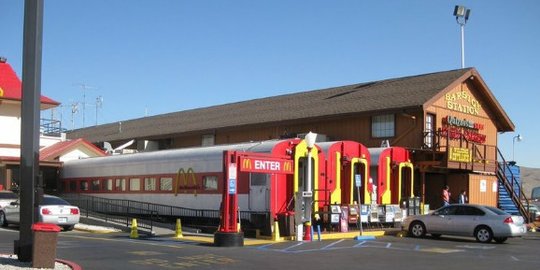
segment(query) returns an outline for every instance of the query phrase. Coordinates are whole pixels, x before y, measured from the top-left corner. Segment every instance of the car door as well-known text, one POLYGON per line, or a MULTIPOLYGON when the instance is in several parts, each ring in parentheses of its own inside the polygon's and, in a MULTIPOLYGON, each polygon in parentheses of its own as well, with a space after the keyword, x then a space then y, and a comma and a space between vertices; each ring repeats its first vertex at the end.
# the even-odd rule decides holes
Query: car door
POLYGON ((447 234, 451 233, 451 224, 455 216, 456 211, 458 207, 454 205, 450 205, 440 209, 434 212, 430 218, 428 223, 426 222, 427 231, 431 233, 447 234))

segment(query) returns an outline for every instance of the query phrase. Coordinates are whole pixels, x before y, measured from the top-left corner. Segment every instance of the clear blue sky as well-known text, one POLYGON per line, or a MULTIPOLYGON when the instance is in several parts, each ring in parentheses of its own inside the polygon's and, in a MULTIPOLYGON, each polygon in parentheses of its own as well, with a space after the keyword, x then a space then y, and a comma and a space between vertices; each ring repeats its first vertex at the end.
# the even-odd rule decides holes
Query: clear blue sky
MULTIPOLYGON (((299 1, 271 0, 263 1, 243 0, 212 1, 146 0, 123 1, 117 0, 45 0, 42 81, 42 94, 61 102, 63 106, 56 113, 68 129, 82 127, 82 83, 88 86, 86 92, 85 126, 96 124, 95 100, 99 96, 103 96, 103 106, 98 111, 98 124, 288 93, 417 74, 456 69, 460 67, 460 30, 452 14, 455 4, 465 5, 472 10, 466 29, 466 67, 475 66, 516 126, 516 132, 499 135, 499 146, 507 158, 511 160, 514 147, 516 161, 523 166, 540 168, 540 129, 536 117, 540 116, 540 0, 504 1, 500 0, 480 1, 401 1, 335 1, 321 0, 299 1), (71 104, 79 102, 79 112, 72 116, 71 104), (524 139, 513 147, 513 137, 520 133, 524 139)), ((0 0, 0 55, 5 56, 20 76, 22 68, 22 42, 23 0, 0 0)))

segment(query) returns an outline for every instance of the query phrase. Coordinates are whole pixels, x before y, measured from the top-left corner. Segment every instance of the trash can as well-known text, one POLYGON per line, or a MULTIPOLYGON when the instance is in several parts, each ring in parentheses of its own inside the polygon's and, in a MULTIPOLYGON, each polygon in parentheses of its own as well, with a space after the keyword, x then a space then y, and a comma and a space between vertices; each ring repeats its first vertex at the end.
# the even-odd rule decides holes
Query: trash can
POLYGON ((32 267, 37 268, 53 268, 55 267, 57 240, 57 236, 61 229, 60 227, 54 224, 42 223, 34 223, 31 228, 34 233, 33 237, 32 260, 32 267))
POLYGON ((291 211, 286 212, 277 214, 278 219, 280 235, 285 236, 293 236, 294 234, 295 226, 294 217, 295 213, 291 211))

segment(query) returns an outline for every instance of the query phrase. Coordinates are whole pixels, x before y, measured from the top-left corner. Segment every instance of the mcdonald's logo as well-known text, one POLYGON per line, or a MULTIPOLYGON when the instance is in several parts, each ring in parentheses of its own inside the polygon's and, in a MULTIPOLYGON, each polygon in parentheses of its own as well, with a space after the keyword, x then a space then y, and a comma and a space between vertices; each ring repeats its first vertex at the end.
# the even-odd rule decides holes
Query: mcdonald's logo
POLYGON ((4 91, 0 86, 0 97, 4 96, 4 91))
POLYGON ((241 169, 244 170, 251 170, 252 168, 252 166, 251 159, 247 159, 247 158, 242 160, 242 165, 241 169))
POLYGON ((287 172, 291 172, 293 171, 292 164, 293 164, 292 161, 286 161, 284 162, 283 171, 287 172))

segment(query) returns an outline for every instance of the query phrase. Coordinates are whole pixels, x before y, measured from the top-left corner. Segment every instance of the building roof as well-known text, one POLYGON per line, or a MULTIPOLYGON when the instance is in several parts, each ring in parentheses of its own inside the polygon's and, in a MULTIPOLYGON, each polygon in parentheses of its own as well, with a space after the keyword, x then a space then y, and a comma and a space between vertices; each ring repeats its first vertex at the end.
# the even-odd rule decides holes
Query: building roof
POLYGON ((91 143, 83 139, 77 139, 75 140, 71 140, 59 142, 44 148, 40 149, 40 161, 58 161, 59 157, 66 153, 75 149, 83 149, 83 148, 87 149, 95 154, 95 156, 106 156, 106 153, 91 143))
MULTIPOLYGON (((115 141, 124 139, 162 137, 166 135, 210 130, 229 127, 237 127, 249 125, 290 121, 330 116, 343 116, 361 113, 395 110, 407 108, 416 108, 420 109, 457 81, 466 79, 473 74, 477 75, 480 82, 483 82, 474 68, 463 69, 363 83, 283 95, 221 105, 176 112, 126 121, 122 121, 98 126, 75 130, 67 134, 69 138, 84 138, 93 142, 115 141)), ((500 125, 501 129, 513 128, 513 125, 503 110, 501 114, 505 116, 501 121, 508 121, 500 125)), ((497 101, 493 99, 498 110, 502 110, 497 101)), ((488 88, 483 83, 481 86, 488 88)))
MULTIPOLYGON (((3 58, 0 62, 0 100, 9 100, 21 102, 22 98, 22 85, 21 81, 11 66, 3 58)), ((40 99, 41 109, 46 109, 58 106, 60 103, 42 95, 40 99)))

